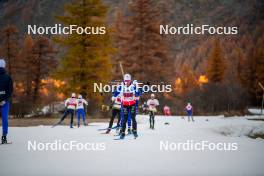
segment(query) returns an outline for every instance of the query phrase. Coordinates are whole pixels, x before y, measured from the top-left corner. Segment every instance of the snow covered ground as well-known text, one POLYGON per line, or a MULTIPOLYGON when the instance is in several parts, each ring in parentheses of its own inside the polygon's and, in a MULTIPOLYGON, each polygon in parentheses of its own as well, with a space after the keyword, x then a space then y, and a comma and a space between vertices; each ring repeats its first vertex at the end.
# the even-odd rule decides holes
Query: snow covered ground
POLYGON ((0 175, 6 176, 10 175, 14 176, 19 175, 109 175, 205 175, 264 175, 264 140, 260 138, 254 139, 247 136, 255 134, 262 135, 264 131, 264 122, 248 120, 244 118, 202 117, 195 117, 195 122, 188 122, 180 117, 164 117, 160 116, 156 117, 156 130, 149 129, 147 116, 137 116, 139 123, 138 130, 139 136, 136 140, 130 135, 124 140, 115 140, 115 131, 108 135, 99 133, 98 129, 107 127, 107 123, 93 123, 86 127, 77 128, 71 129, 67 126, 60 126, 53 128, 48 126, 28 127, 16 127, 10 128, 10 133, 9 137, 14 143, 10 145, 0 145, 0 175), (63 143, 68 143, 71 141, 76 141, 82 143, 98 144, 97 151, 78 150, 66 151, 61 150, 35 151, 28 151, 28 141, 40 143, 53 143, 59 140, 63 143), (214 144, 222 143, 227 144, 236 144, 238 150, 232 150, 224 151, 216 150, 212 151, 208 149, 196 151, 194 150, 175 150, 174 146, 180 143, 187 143, 188 141, 196 144, 205 141, 214 144), (169 151, 159 149, 161 142, 168 143, 171 147, 169 151), (101 143, 106 150, 102 150, 101 143), (169 125, 164 124, 169 121, 169 125))

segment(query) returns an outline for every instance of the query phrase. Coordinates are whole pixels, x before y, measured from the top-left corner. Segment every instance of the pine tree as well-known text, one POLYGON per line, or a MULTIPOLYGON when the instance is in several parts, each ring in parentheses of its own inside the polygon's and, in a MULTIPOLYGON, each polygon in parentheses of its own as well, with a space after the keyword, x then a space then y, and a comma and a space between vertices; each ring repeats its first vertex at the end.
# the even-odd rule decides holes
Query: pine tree
POLYGON ((1 38, 2 42, 1 51, 1 55, 5 58, 7 63, 7 67, 6 67, 9 74, 12 76, 15 74, 16 70, 15 66, 18 52, 18 31, 15 25, 7 25, 6 28, 5 26, 1 32, 1 38))
MULTIPOLYGON (((109 57, 109 54, 113 52, 113 48, 110 46, 111 42, 108 32, 110 31, 106 27, 107 31, 106 34, 100 35, 85 35, 87 34, 80 35, 75 33, 55 39, 55 41, 66 48, 65 54, 62 58, 58 70, 55 75, 58 79, 64 80, 66 84, 63 91, 67 94, 73 92, 81 93, 85 97, 89 97, 90 99, 99 101, 103 98, 98 94, 93 93, 93 83, 97 83, 99 82, 104 83, 110 80, 111 72, 111 65, 109 57)), ((101 0, 86 0, 76 1, 76 0, 65 6, 65 15, 57 18, 65 25, 70 25, 74 24, 80 27, 96 27, 107 26, 105 20, 107 11, 107 7, 103 4, 101 0)), ((96 103, 100 105, 100 102, 96 103)))
POLYGON ((224 56, 223 57, 222 51, 220 46, 220 42, 217 40, 215 43, 214 47, 212 50, 212 51, 209 56, 208 61, 207 72, 207 76, 210 82, 215 83, 220 83, 223 81, 225 74, 225 70, 226 68, 224 56))

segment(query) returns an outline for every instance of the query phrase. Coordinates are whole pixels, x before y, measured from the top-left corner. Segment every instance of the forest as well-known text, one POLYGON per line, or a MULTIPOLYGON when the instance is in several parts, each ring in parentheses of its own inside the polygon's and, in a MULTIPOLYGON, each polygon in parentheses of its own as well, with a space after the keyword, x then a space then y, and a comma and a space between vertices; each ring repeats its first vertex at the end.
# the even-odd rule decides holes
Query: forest
MULTIPOLYGON (((7 62, 7 71, 12 76, 14 83, 14 91, 11 112, 16 117, 23 117, 55 102, 61 102, 73 92, 79 93, 89 100, 88 112, 100 117, 101 105, 110 103, 111 94, 93 93, 93 83, 108 83, 114 80, 122 80, 122 75, 119 63, 122 63, 125 72, 131 74, 133 78, 142 82, 171 84, 174 90, 169 93, 160 93, 156 95, 161 104, 161 110, 164 105, 170 105, 173 114, 183 114, 185 105, 190 101, 193 105, 195 115, 219 114, 236 115, 246 114, 247 107, 261 107, 263 92, 258 83, 264 84, 264 2, 259 0, 247 1, 234 0, 226 1, 213 0, 209 2, 204 0, 179 1, 173 0, 132 0, 128 1, 108 0, 71 0, 54 1, 50 0, 42 1, 30 0, 14 1, 0 1, 0 57, 5 58, 7 62), (238 34, 232 35, 160 35, 160 24, 174 26, 190 24, 200 25, 207 24, 218 26, 238 26, 238 34), (79 35, 75 33, 68 35, 27 35, 27 28, 29 24, 48 26, 59 24, 66 26, 73 24, 83 27, 90 26, 106 26, 106 33, 102 35, 79 35)), ((151 94, 144 94, 141 99, 142 104, 151 94)))

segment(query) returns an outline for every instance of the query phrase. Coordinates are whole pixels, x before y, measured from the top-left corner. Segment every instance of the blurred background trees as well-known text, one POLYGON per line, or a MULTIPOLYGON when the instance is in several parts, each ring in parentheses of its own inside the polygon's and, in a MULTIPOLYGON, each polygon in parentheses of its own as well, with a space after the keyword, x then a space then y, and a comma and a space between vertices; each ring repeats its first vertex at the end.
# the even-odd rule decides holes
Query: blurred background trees
MULTIPOLYGON (((14 80, 15 89, 12 110, 18 116, 22 116, 54 102, 61 101, 72 92, 82 93, 85 97, 91 100, 90 111, 98 112, 103 99, 111 95, 106 94, 102 95, 92 93, 93 82, 101 82, 106 83, 114 79, 122 79, 119 64, 121 60, 125 71, 131 73, 134 79, 156 83, 173 84, 173 92, 169 94, 156 94, 161 100, 161 105, 170 105, 173 112, 177 114, 184 114, 184 104, 191 102, 194 106, 196 114, 217 114, 226 112, 230 114, 243 113, 246 107, 261 105, 262 91, 258 85, 258 81, 264 84, 264 15, 263 11, 264 5, 263 1, 241 1, 233 0, 227 1, 177 1, 131 0, 127 1, 105 0, 62 0, 60 1, 18 1, 6 1, 0 2, 0 25, 1 29, 0 56, 7 59, 7 70, 14 80), (35 35, 31 36, 26 35, 26 24, 34 24, 42 26, 52 26, 56 23, 61 23, 65 25, 74 24, 84 27, 89 26, 107 26, 107 35, 84 35, 52 36, 48 35, 40 36, 35 35), (168 35, 164 36, 159 34, 159 24, 166 24, 174 26, 186 25, 187 23, 196 25, 209 24, 215 26, 239 26, 239 35, 168 35)), ((146 99, 149 94, 145 94, 142 100, 146 99)))

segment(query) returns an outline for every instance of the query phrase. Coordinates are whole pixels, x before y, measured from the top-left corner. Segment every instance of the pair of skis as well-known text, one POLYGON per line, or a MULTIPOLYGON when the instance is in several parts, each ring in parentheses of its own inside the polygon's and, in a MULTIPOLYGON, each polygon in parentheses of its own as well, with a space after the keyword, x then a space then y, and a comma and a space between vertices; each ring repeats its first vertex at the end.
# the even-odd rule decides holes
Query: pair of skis
MULTIPOLYGON (((109 129, 110 128, 100 128, 102 129, 98 129, 98 131, 105 131, 109 129)), ((119 127, 117 126, 115 126, 110 129, 115 129, 119 127)))
MULTIPOLYGON (((119 137, 114 139, 115 140, 123 140, 127 137, 119 135, 119 137)), ((138 135, 136 134, 134 134, 134 139, 137 139, 138 135)), ((127 134, 129 135, 125 135, 128 136, 133 135, 131 134, 127 134)))
MULTIPOLYGON (((122 140, 125 138, 122 138, 120 134, 117 134, 113 136, 118 136, 118 138, 113 139, 115 140, 122 140)), ((101 128, 103 129, 98 129, 98 131, 105 131, 109 129, 110 128, 101 128)), ((110 129, 117 129, 118 127, 119 126, 115 126, 110 129)), ((135 139, 139 136, 137 135, 138 134, 134 135, 134 139, 135 139)), ((134 133, 129 133, 131 134, 127 134, 126 136, 132 135, 134 133)), ((105 132, 103 133, 100 134, 109 134, 105 132)))

